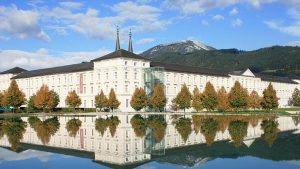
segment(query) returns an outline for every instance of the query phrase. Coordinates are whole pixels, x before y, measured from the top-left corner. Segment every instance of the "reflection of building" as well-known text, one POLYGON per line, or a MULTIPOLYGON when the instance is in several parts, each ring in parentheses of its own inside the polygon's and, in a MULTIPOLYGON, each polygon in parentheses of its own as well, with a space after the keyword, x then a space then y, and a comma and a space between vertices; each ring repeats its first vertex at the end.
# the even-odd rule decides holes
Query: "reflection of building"
POLYGON ((168 102, 166 109, 170 110, 171 101, 177 94, 180 90, 181 86, 185 83, 191 91, 197 86, 202 92, 207 82, 211 82, 216 89, 220 89, 223 85, 228 92, 237 80, 250 92, 254 90, 261 94, 271 81, 279 98, 279 106, 284 107, 288 105, 288 102, 295 88, 300 88, 300 79, 293 79, 282 77, 278 77, 252 73, 249 69, 242 71, 229 72, 178 65, 155 62, 133 53, 131 49, 128 51, 120 49, 117 44, 116 51, 88 62, 58 67, 37 70, 27 71, 17 68, 0 73, 0 91, 6 90, 9 85, 10 78, 16 79, 19 86, 25 93, 27 98, 33 95, 43 84, 47 84, 51 90, 55 90, 59 95, 61 101, 58 107, 64 107, 66 106, 64 101, 69 91, 75 90, 82 99, 82 103, 81 107, 85 107, 90 108, 95 107, 94 103, 95 95, 99 93, 101 88, 107 95, 112 87, 115 90, 118 98, 121 102, 120 111, 134 111, 130 106, 130 100, 135 88, 140 87, 145 88, 148 94, 151 95, 154 85, 158 83, 163 83, 168 102))
MULTIPOLYGON (((164 155, 161 152, 168 154, 168 151, 174 148, 187 147, 200 144, 205 142, 205 137, 199 132, 197 135, 193 129, 186 142, 182 140, 181 136, 175 128, 172 115, 167 115, 165 116, 167 124, 165 137, 160 144, 147 144, 152 141, 147 138, 147 135, 151 135, 148 129, 146 136, 142 138, 136 136, 130 122, 130 121, 134 114, 122 114, 116 115, 121 122, 118 126, 114 137, 112 137, 108 128, 102 136, 99 132, 95 130, 95 119, 101 117, 106 119, 106 115, 96 116, 80 116, 74 117, 82 120, 82 125, 77 133, 76 137, 69 137, 68 133, 66 129, 66 123, 74 116, 59 116, 60 127, 58 132, 52 137, 47 145, 43 145, 37 136, 37 132, 28 125, 21 141, 28 148, 34 149, 38 147, 39 150, 50 151, 55 151, 60 149, 73 150, 69 155, 81 156, 86 152, 88 157, 100 162, 122 165, 123 164, 130 164, 150 160, 152 155, 164 155), (151 150, 160 150, 158 151, 149 151, 149 145, 151 150), (73 153, 79 149, 81 153, 78 152, 74 154, 73 153), (44 150, 40 148, 44 146, 44 150)), ((260 121, 257 126, 248 125, 247 134, 243 141, 245 145, 250 148, 252 143, 263 134, 263 132, 260 126, 260 121)), ((298 123, 296 126, 291 117, 280 117, 276 119, 280 125, 278 127, 281 132, 299 130, 300 126, 298 123)), ((224 133, 218 131, 215 138, 215 142, 224 141, 228 142, 231 138, 227 128, 224 133)), ((0 141, 0 145, 6 147, 10 146, 5 135, 0 141)), ((41 120, 44 120, 50 117, 42 117, 41 120)), ((27 117, 23 117, 22 120, 27 121, 27 117)), ((191 118, 191 116, 187 115, 185 116, 191 118)), ((201 160, 197 162, 201 164, 201 160)))

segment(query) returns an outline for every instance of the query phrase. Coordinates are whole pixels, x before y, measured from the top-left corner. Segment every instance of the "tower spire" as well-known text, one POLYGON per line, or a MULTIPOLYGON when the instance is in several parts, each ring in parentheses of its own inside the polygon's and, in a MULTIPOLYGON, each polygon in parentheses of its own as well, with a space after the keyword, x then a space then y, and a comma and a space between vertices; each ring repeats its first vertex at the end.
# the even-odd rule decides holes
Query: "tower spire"
POLYGON ((117 50, 115 51, 120 50, 120 46, 119 35, 119 28, 117 25, 117 32, 116 45, 115 50, 117 50))
POLYGON ((132 41, 131 37, 132 35, 131 30, 130 28, 129 37, 129 42, 128 51, 132 53, 133 53, 132 41))

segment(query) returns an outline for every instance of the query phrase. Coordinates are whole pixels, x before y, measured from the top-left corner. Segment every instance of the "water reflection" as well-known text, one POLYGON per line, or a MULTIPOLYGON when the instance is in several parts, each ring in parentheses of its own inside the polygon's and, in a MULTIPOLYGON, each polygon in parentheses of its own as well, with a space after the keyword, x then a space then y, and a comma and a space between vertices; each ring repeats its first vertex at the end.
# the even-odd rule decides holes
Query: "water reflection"
POLYGON ((299 149, 300 136, 291 133, 299 133, 300 129, 299 117, 249 116, 235 116, 223 115, 215 116, 193 115, 155 114, 98 114, 100 115, 80 116, 57 116, 53 117, 49 116, 37 117, 35 116, 0 120, 0 145, 3 147, 9 147, 15 151, 18 147, 34 149, 59 153, 65 153, 77 156, 91 158, 96 162, 107 165, 112 164, 120 165, 137 164, 152 159, 156 161, 173 161, 169 158, 177 159, 176 163, 187 159, 181 155, 197 156, 195 158, 211 159, 226 156, 230 157, 244 155, 252 155, 257 157, 270 159, 274 158, 272 153, 283 153, 279 147, 284 147, 287 142, 292 149, 284 148, 288 154, 298 152, 293 159, 300 159, 300 150, 293 150, 298 146, 299 149))
POLYGON ((103 135, 105 131, 106 131, 108 127, 109 128, 111 135, 111 137, 114 137, 116 132, 117 127, 121 122, 117 116, 113 116, 109 117, 105 118, 107 119, 104 118, 100 118, 96 119, 95 124, 95 129, 103 135))
POLYGON ((48 144, 52 135, 53 137, 55 133, 59 130, 60 124, 57 117, 55 117, 49 118, 43 121, 39 118, 35 116, 30 116, 32 117, 28 117, 28 122, 30 125, 30 127, 34 129, 36 133, 38 138, 41 140, 42 144, 46 145, 47 144, 48 144))
POLYGON ((5 134, 7 137, 7 139, 10 145, 12 150, 15 151, 17 150, 20 144, 20 140, 23 138, 23 134, 25 133, 27 124, 22 119, 18 118, 11 118, 7 119, 2 119, 0 122, 0 138, 2 138, 5 134))
POLYGON ((261 127, 263 130, 262 138, 268 143, 269 147, 273 147, 272 146, 277 137, 277 132, 279 131, 278 126, 279 125, 278 122, 273 119, 265 119, 267 120, 263 120, 261 124, 261 127))
POLYGON ((77 134, 82 124, 82 121, 78 119, 74 118, 72 119, 70 119, 66 124, 66 128, 68 132, 70 137, 76 137, 77 134))

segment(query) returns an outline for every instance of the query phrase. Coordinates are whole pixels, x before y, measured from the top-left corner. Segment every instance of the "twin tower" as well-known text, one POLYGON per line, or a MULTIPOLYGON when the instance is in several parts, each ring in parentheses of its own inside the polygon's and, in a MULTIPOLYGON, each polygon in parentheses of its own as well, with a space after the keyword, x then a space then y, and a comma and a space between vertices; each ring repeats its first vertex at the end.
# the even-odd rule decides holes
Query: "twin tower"
MULTIPOLYGON (((130 28, 129 36, 129 40, 128 51, 132 53, 133 53, 132 40, 131 36, 132 38, 131 30, 130 28)), ((119 29, 117 26, 117 32, 116 45, 115 49, 116 51, 121 49, 120 46, 119 33, 119 29)))

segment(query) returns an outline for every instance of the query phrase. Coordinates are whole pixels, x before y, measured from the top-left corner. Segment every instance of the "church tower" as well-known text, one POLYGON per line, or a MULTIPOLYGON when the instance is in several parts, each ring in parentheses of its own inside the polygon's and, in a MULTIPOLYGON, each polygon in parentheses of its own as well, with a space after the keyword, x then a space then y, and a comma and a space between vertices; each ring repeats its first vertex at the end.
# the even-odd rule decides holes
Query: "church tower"
POLYGON ((129 37, 129 42, 128 51, 132 53, 133 53, 132 41, 131 36, 132 38, 131 30, 130 28, 129 37))
POLYGON ((116 44, 115 48, 116 52, 118 50, 120 50, 120 46, 119 35, 119 28, 117 25, 117 33, 116 44))

